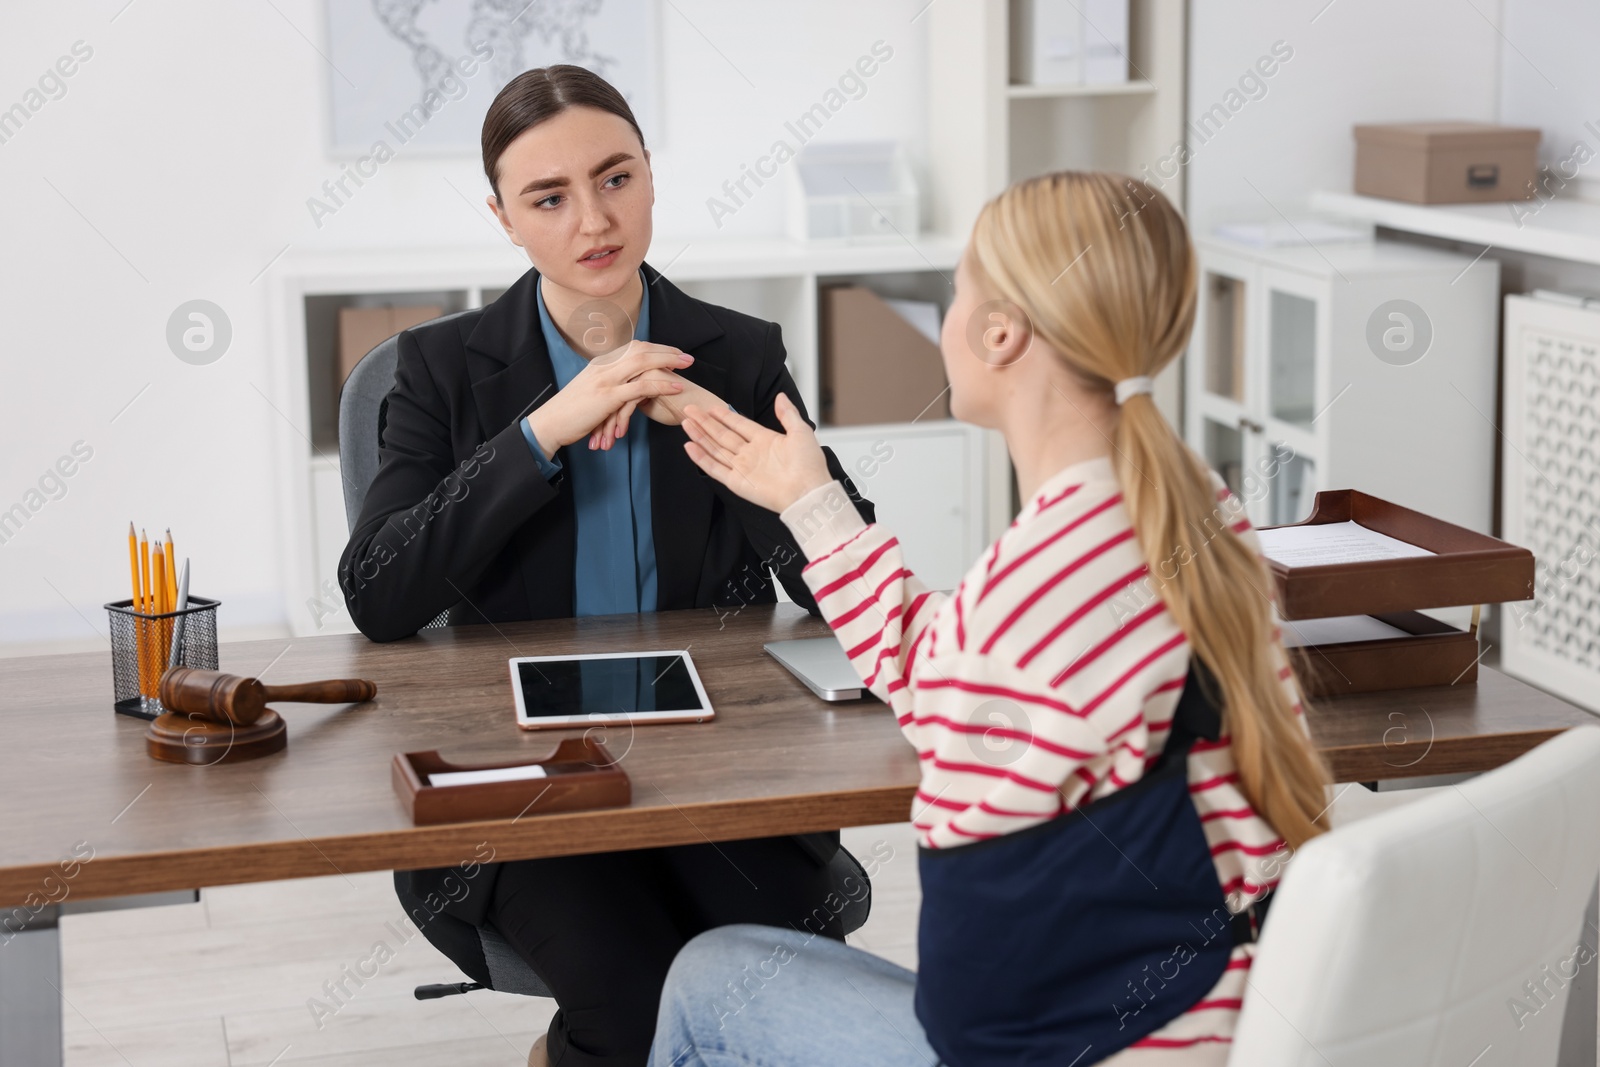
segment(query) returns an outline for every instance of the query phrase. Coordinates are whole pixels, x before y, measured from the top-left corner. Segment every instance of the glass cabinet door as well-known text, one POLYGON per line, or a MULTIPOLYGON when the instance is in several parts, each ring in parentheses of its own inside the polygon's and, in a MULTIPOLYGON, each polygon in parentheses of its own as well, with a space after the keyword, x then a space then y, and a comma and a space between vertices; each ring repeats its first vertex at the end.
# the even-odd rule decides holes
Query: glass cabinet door
POLYGON ((1247 285, 1243 277, 1208 267, 1203 270, 1201 283, 1202 315, 1202 335, 1198 338, 1202 387, 1207 394, 1242 404, 1246 402, 1246 376, 1245 363, 1248 333, 1247 285))
POLYGON ((1195 324, 1185 361, 1186 440, 1238 493, 1249 446, 1245 429, 1253 397, 1251 354, 1258 344, 1259 314, 1256 308, 1260 268, 1249 260, 1203 243, 1199 250, 1199 288, 1195 324))
POLYGON ((1255 428, 1256 469, 1264 486, 1259 505, 1258 525, 1280 525, 1298 522, 1309 516, 1318 487, 1315 456, 1320 454, 1317 420, 1327 402, 1326 371, 1331 345, 1327 281, 1289 270, 1266 267, 1261 272, 1260 327, 1262 346, 1253 369, 1259 374, 1254 400, 1263 417, 1255 428))
POLYGON ((1246 460, 1244 434, 1238 426, 1222 423, 1213 418, 1205 417, 1199 451, 1206 463, 1220 475, 1231 490, 1242 500, 1246 499, 1244 477, 1246 460))
POLYGON ((1282 441, 1265 441, 1259 470, 1264 474, 1261 480, 1266 488, 1258 521, 1253 515, 1252 520, 1263 527, 1297 523, 1310 515, 1318 487, 1315 464, 1311 458, 1282 441))
POLYGON ((1323 286, 1318 280, 1285 271, 1268 269, 1263 271, 1263 297, 1265 358, 1262 406, 1269 420, 1308 432, 1319 412, 1317 370, 1327 328, 1323 286))
POLYGON ((1269 348, 1270 408, 1272 417, 1309 429, 1314 413, 1315 334, 1317 307, 1315 302, 1300 295, 1273 289, 1269 299, 1269 348))
POLYGON ((1200 289, 1196 324, 1187 359, 1187 441, 1243 501, 1251 522, 1258 527, 1296 523, 1309 515, 1318 486, 1316 457, 1322 454, 1319 404, 1326 404, 1330 328, 1327 280, 1236 253, 1230 247, 1200 243, 1200 289))

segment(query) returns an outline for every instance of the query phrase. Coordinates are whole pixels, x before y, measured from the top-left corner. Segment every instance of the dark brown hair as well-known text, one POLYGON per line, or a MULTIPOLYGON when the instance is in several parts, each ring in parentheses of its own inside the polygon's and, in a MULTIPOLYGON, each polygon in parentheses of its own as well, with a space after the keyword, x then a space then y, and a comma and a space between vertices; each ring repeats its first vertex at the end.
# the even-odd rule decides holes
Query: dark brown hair
POLYGON ((507 147, 524 132, 573 106, 589 106, 620 116, 634 129, 643 150, 644 138, 628 104, 619 91, 602 77, 583 67, 568 63, 527 70, 514 78, 501 89, 487 111, 482 130, 481 142, 484 172, 499 202, 497 163, 507 147))

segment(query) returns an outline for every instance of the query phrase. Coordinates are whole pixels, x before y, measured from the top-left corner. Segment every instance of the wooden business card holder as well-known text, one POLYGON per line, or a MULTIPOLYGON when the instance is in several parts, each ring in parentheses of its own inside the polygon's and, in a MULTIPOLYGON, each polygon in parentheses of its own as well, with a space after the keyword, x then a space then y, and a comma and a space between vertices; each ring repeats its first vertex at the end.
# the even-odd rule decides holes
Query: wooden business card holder
POLYGON ((270 700, 309 703, 339 703, 367 701, 376 695, 376 684, 362 679, 338 679, 286 685, 266 685, 255 679, 210 670, 176 667, 165 671, 158 688, 164 711, 149 724, 146 733, 147 752, 153 759, 196 765, 249 761, 286 748, 286 727, 282 718, 265 704, 270 700))
POLYGON ((542 760, 519 760, 461 765, 443 759, 436 750, 395 754, 391 777, 393 787, 416 825, 522 817, 526 815, 624 806, 631 802, 631 782, 619 762, 613 759, 602 742, 591 738, 562 740, 552 755, 542 760), (544 768, 545 777, 510 781, 444 786, 429 785, 430 774, 521 767, 536 763, 544 768))
POLYGON ((1267 559, 1276 584, 1279 616, 1288 621, 1368 614, 1410 636, 1289 648, 1297 675, 1308 695, 1315 697, 1435 685, 1476 684, 1479 654, 1476 609, 1471 628, 1462 630, 1422 614, 1420 609, 1478 605, 1526 600, 1534 596, 1534 557, 1529 550, 1354 490, 1317 492, 1310 516, 1292 528, 1348 521, 1430 551, 1430 556, 1297 566, 1267 559))

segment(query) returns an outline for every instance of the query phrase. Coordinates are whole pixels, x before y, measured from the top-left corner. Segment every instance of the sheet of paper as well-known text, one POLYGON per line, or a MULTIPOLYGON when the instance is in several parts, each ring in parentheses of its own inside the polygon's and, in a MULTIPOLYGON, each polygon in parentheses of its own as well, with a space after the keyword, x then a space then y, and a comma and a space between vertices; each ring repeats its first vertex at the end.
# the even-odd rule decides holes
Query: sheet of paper
POLYGON ((1301 219, 1294 222, 1224 224, 1213 228, 1213 234, 1223 239, 1256 247, 1285 247, 1369 241, 1372 235, 1370 228, 1309 219, 1301 219))
POLYGON ((1357 641, 1387 639, 1410 636, 1405 631, 1367 615, 1357 615, 1303 620, 1283 620, 1281 624, 1282 640, 1285 647, 1322 646, 1357 641))
POLYGON ((1292 526, 1257 531, 1262 551, 1268 558, 1288 566, 1312 566, 1378 560, 1432 556, 1432 552, 1362 526, 1352 521, 1304 526, 1292 526))
POLYGON ((538 764, 520 766, 468 771, 435 773, 429 776, 429 784, 436 787, 443 786, 478 784, 486 783, 547 778, 545 768, 538 764))

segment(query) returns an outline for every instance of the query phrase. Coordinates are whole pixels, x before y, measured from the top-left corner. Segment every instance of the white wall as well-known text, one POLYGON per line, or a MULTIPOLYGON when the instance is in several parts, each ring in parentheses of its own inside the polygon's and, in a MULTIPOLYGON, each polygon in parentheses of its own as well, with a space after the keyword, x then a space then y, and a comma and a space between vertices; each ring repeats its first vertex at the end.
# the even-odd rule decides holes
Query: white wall
MULTIPOLYGON (((283 624, 282 565, 271 513, 275 481, 270 448, 280 416, 262 394, 273 395, 264 334, 270 311, 259 275, 283 248, 494 245, 477 157, 407 157, 404 148, 333 217, 315 227, 305 201, 341 169, 325 152, 324 14, 320 0, 217 4, 190 0, 94 0, 86 3, 11 5, 0 41, 0 111, 12 106, 79 40, 92 54, 0 149, 0 510, 44 502, 0 548, 0 651, 40 642, 100 644, 106 601, 128 596, 125 524, 173 528, 180 552, 194 558, 194 591, 222 599, 221 622, 233 635, 283 624), (233 323, 232 347, 216 364, 195 367, 176 360, 165 344, 166 319, 179 304, 197 297, 220 304, 233 323), (92 452, 55 499, 28 495, 48 468, 80 441, 92 452)), ((926 138, 922 0, 877 3, 675 0, 661 5, 664 137, 651 147, 657 186, 656 233, 665 239, 715 235, 704 201, 783 134, 783 122, 810 107, 880 38, 895 50, 865 90, 830 119, 825 138, 901 137, 920 167, 926 138)), ((782 183, 770 183, 725 225, 720 235, 772 235, 783 230, 782 183)))
MULTIPOLYGON (((1498 0, 1199 0, 1191 5, 1189 112, 1192 117, 1220 102, 1275 41, 1284 41, 1293 53, 1251 98, 1241 92, 1234 102, 1243 101, 1209 140, 1200 144, 1192 132, 1187 194, 1189 214, 1197 234, 1220 221, 1278 221, 1277 211, 1303 214, 1312 190, 1350 188, 1353 164, 1353 123, 1441 119, 1494 121, 1497 111, 1497 72, 1500 61, 1498 0)), ((1546 0, 1520 0, 1531 7, 1546 0)))
POLYGON ((1541 162, 1552 169, 1556 180, 1546 191, 1559 196, 1583 195, 1591 199, 1600 197, 1600 79, 1600 66, 1595 63, 1594 48, 1600 41, 1600 5, 1579 0, 1504 0, 1502 61, 1500 94, 1501 120, 1510 124, 1541 127, 1543 134, 1540 149, 1541 162))

